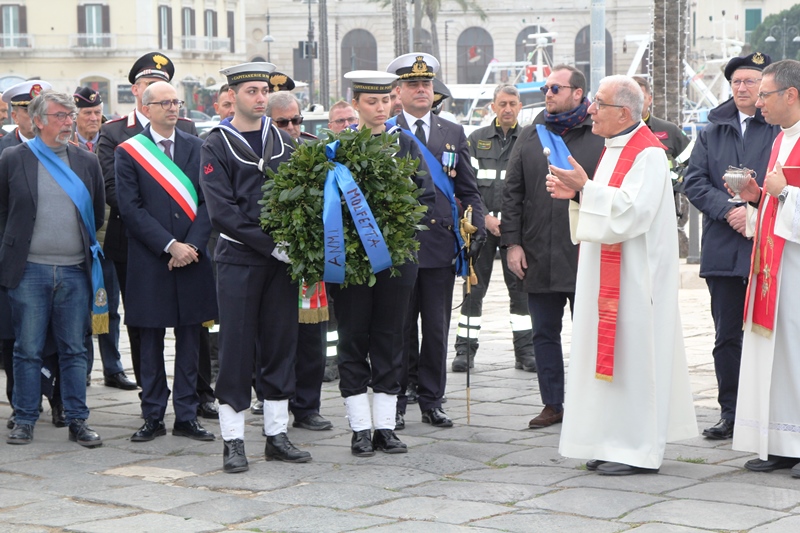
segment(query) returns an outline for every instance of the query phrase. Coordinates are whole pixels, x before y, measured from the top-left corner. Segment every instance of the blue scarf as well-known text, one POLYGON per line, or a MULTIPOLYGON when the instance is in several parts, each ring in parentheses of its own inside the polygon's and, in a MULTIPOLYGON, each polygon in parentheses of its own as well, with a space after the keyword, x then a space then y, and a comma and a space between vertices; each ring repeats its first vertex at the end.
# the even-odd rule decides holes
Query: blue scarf
POLYGON ((574 109, 560 113, 551 114, 546 111, 544 113, 545 122, 549 125, 550 129, 562 137, 566 132, 580 124, 585 120, 588 114, 588 108, 590 104, 589 100, 584 97, 580 104, 574 109))
POLYGON ((91 272, 93 296, 92 303, 92 329, 94 334, 108 333, 109 329, 108 300, 104 285, 100 257, 102 253, 100 246, 96 239, 96 232, 94 226, 94 211, 91 195, 83 182, 67 164, 62 161, 37 135, 33 140, 26 143, 33 153, 60 187, 65 191, 78 210, 90 240, 90 248, 92 255, 92 263, 91 272))

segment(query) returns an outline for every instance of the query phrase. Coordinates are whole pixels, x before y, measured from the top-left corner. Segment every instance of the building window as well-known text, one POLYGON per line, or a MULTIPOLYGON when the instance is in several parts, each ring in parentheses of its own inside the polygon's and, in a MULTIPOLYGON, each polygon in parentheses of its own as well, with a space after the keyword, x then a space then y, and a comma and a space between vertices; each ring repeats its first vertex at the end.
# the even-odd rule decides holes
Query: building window
POLYGON ((220 46, 216 38, 218 34, 217 31, 217 13, 213 10, 207 9, 204 13, 204 33, 206 44, 205 48, 209 51, 219 50, 220 46))
POLYGON ((235 51, 235 22, 234 24, 235 13, 232 11, 227 11, 227 35, 230 41, 229 48, 229 52, 234 53, 235 51))
POLYGON ((159 6, 158 12, 159 44, 160 49, 166 49, 170 50, 173 49, 172 40, 173 33, 172 32, 172 9, 168 6, 159 6))
MULTIPOLYGON (((341 43, 341 74, 356 70, 377 70, 378 66, 377 59, 377 41, 369 31, 362 29, 354 29, 345 34, 341 43)), ((297 59, 300 51, 298 47, 295 51, 294 64, 294 79, 309 80, 311 71, 311 59, 297 59)), ((343 96, 347 96, 348 100, 353 96, 350 90, 351 85, 348 80, 341 78, 341 84, 343 96)))
POLYGON ((2 33, 0 37, 0 47, 7 48, 29 48, 30 44, 27 33, 26 7, 18 5, 0 5, 0 29, 2 33))
POLYGON ((109 6, 98 4, 86 4, 78 6, 78 47, 100 47, 107 48, 111 47, 110 37, 109 6))
MULTIPOLYGON (((472 27, 465 30, 459 35, 457 43, 457 63, 458 73, 457 77, 458 83, 481 83, 487 67, 494 57, 493 40, 491 36, 484 28, 472 27)), ((493 84, 494 76, 490 75, 487 81, 493 84)))
POLYGON ((761 24, 762 20, 762 11, 759 7, 755 9, 745 9, 745 42, 750 42, 751 35, 755 28, 761 24))
MULTIPOLYGON (((575 67, 583 72, 587 81, 587 90, 591 83, 591 30, 590 26, 585 26, 577 33, 575 41, 575 67)), ((606 39, 605 52, 605 61, 606 75, 611 75, 613 71, 613 42, 610 32, 606 30, 605 35, 606 39)))
POLYGON ((182 20, 183 48, 186 49, 199 49, 196 36, 195 15, 195 11, 191 8, 182 8, 182 20))

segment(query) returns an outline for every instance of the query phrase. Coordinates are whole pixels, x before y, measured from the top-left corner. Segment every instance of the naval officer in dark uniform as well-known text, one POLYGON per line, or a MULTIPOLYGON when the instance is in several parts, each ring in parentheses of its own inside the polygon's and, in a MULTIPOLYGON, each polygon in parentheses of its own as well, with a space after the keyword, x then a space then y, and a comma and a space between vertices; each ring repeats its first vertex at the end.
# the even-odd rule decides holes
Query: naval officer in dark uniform
POLYGON ((260 226, 262 187, 266 178, 261 168, 277 169, 279 164, 288 159, 293 150, 294 142, 289 135, 277 128, 265 114, 269 93, 269 75, 276 67, 266 61, 243 64, 221 70, 230 85, 229 96, 234 99, 235 117, 223 121, 212 130, 203 147, 201 157, 201 181, 212 225, 220 234, 215 253, 220 324, 219 341, 219 372, 215 391, 220 403, 220 430, 224 441, 223 468, 225 472, 240 472, 248 469, 244 446, 245 413, 250 405, 253 362, 258 354, 257 369, 258 388, 264 395, 264 433, 267 437, 265 458, 293 462, 308 462, 312 455, 294 447, 287 437, 289 402, 295 388, 294 370, 298 327, 298 285, 292 281, 288 271, 288 258, 279 245, 260 226))
MULTIPOLYGON (((447 347, 455 275, 454 266, 459 247, 457 234, 459 221, 453 207, 457 198, 464 207, 473 206, 473 224, 478 228, 468 254, 476 256, 485 237, 482 205, 463 127, 440 118, 431 112, 433 101, 433 80, 440 64, 433 56, 423 53, 412 53, 397 57, 386 70, 399 76, 398 93, 404 111, 397 116, 397 125, 414 135, 423 149, 427 148, 435 162, 431 167, 437 192, 435 206, 428 223, 429 231, 420 232, 419 270, 406 324, 408 344, 404 358, 404 375, 401 384, 404 391, 408 381, 408 351, 413 341, 410 332, 420 316, 422 337, 419 359, 417 387, 423 422, 438 427, 451 427, 453 423, 441 407, 446 385, 446 369, 447 347), (437 173, 439 180, 449 180, 449 188, 454 190, 455 197, 448 198, 442 190, 442 183, 437 181, 437 173), (444 156, 447 166, 442 162, 444 156)), ((397 423, 402 427, 406 404, 406 396, 399 396, 397 423)))

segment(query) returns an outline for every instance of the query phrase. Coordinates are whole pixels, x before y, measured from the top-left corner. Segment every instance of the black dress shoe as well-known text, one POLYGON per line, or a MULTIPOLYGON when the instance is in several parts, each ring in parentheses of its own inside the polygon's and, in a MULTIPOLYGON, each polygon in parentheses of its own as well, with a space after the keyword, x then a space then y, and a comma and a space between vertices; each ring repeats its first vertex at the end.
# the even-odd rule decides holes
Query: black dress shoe
POLYGON ((52 423, 56 427, 65 427, 66 425, 65 413, 63 404, 56 404, 56 405, 51 406, 52 423))
POLYGON ((388 429, 376 429, 373 435, 372 442, 374 450, 380 450, 386 453, 390 454, 407 453, 407 446, 399 440, 393 431, 388 429))
POLYGON ((469 357, 469 363, 468 360, 468 354, 463 352, 457 353, 451 365, 451 372, 462 373, 467 371, 467 365, 470 369, 474 367, 474 354, 469 357))
POLYGON ((404 413, 402 413, 398 411, 397 413, 396 411, 396 418, 395 431, 406 429, 405 428, 404 413))
POLYGON ((515 369, 518 369, 533 373, 537 372, 537 369, 534 355, 525 355, 515 358, 515 369))
POLYGON ((209 419, 219 419, 219 412, 215 402, 211 401, 209 402, 201 402, 198 406, 197 411, 197 415, 204 418, 209 419))
POLYGON ((124 372, 119 372, 109 376, 105 376, 104 381, 104 385, 108 387, 112 387, 117 388, 124 390, 134 390, 138 388, 137 384, 129 379, 124 372))
POLYGON ((435 427, 453 427, 453 422, 446 414, 441 407, 437 407, 428 410, 422 413, 422 422, 430 424, 435 427))
POLYGON ((723 440, 732 438, 734 429, 734 420, 720 419, 720 421, 715 425, 704 430, 702 435, 711 440, 723 440))
POLYGON ((314 431, 318 431, 331 430, 333 427, 332 423, 317 413, 313 413, 303 418, 294 420, 292 425, 296 428, 301 428, 314 431))
POLYGON ((789 469, 800 463, 800 459, 796 458, 785 457, 772 455, 768 455, 768 460, 754 459, 750 460, 745 463, 745 468, 754 472, 771 472, 780 469, 789 469))
POLYGON ((69 440, 75 442, 85 447, 92 448, 102 446, 102 440, 98 433, 91 429, 85 420, 81 419, 76 419, 69 423, 69 440))
POLYGON ((34 426, 30 424, 16 424, 6 439, 7 444, 22 445, 31 443, 33 439, 33 430, 34 426))
POLYGON ((166 430, 163 421, 152 419, 146 419, 144 425, 135 433, 133 435, 130 440, 134 442, 141 442, 152 441, 157 437, 166 435, 166 430))
POLYGON ((407 404, 414 404, 418 403, 418 396, 417 387, 416 383, 409 383, 407 387, 405 392, 407 399, 407 404))
POLYGON ((265 454, 266 461, 277 460, 294 463, 302 463, 310 461, 312 458, 309 452, 298 450, 290 441, 286 433, 281 433, 274 436, 268 436, 266 441, 265 454))
POLYGON ((12 413, 8 420, 6 425, 7 429, 13 429, 16 423, 15 412, 12 411, 12 413))
POLYGON ((351 452, 354 456, 361 457, 367 457, 374 456, 375 452, 370 434, 370 430, 354 431, 351 440, 351 452))
POLYGON ((620 476, 640 474, 653 474, 658 473, 659 469, 652 469, 644 468, 613 462, 604 462, 597 466, 596 470, 599 475, 616 476, 620 476))
POLYGON ((247 459, 245 453, 244 441, 241 439, 235 439, 228 441, 224 441, 223 462, 223 470, 227 473, 235 473, 247 471, 249 468, 247 459))
POLYGON ((595 459, 591 459, 593 460, 588 460, 586 463, 586 469, 589 471, 596 471, 600 465, 601 465, 607 462, 606 461, 595 459))
POLYGON ((259 415, 263 415, 264 413, 263 405, 263 401, 259 400, 256 400, 252 405, 250 409, 251 413, 254 414, 259 415))
POLYGON ((173 427, 172 434, 174 436, 183 436, 194 440, 203 441, 211 441, 215 440, 214 434, 203 428, 196 419, 180 422, 175 422, 173 427))
POLYGON ((333 363, 334 364, 326 364, 323 377, 323 382, 331 382, 335 380, 339 379, 339 373, 337 364, 333 363))

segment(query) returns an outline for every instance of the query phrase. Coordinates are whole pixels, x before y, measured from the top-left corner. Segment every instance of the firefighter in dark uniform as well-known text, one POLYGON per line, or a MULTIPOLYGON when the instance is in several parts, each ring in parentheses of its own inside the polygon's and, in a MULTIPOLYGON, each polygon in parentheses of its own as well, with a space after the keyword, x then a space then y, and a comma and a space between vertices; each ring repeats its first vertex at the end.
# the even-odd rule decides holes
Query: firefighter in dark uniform
POLYGON ((476 169, 478 186, 482 196, 487 234, 487 240, 473 266, 479 283, 471 288, 471 294, 464 296, 455 344, 456 354, 451 366, 454 372, 466 372, 468 363, 473 368, 475 353, 478 349, 481 326, 482 304, 491 278, 496 252, 500 250, 502 269, 510 300, 511 325, 515 357, 515 368, 531 372, 536 372, 531 319, 527 303, 527 293, 523 292, 518 279, 508 268, 506 261, 506 249, 500 245, 501 225, 501 213, 505 172, 510 155, 521 129, 516 122, 521 106, 518 90, 512 85, 499 85, 494 92, 492 107, 496 115, 493 124, 474 131, 468 140, 472 165, 476 169))
MULTIPOLYGON (((421 335, 417 390, 419 406, 422 412, 422 421, 437 427, 450 427, 454 424, 441 407, 446 385, 447 348, 455 274, 454 264, 458 269, 464 264, 460 236, 458 232, 459 218, 456 197, 464 208, 471 206, 473 210, 473 224, 478 228, 467 255, 476 257, 485 238, 483 210, 473 168, 470 164, 469 153, 463 127, 443 119, 432 113, 433 97, 433 79, 439 67, 439 61, 428 53, 412 53, 398 57, 387 66, 387 71, 399 76, 398 94, 404 109, 396 118, 397 125, 414 135, 430 169, 437 192, 435 206, 428 225, 430 230, 420 232, 419 270, 407 320, 407 343, 401 387, 404 391, 408 381, 408 352, 413 340, 412 327, 421 316, 421 335)), ((402 426, 407 398, 402 394, 398 399, 397 425, 402 426)))
MULTIPOLYGON (((148 86, 158 81, 171 81, 175 68, 171 60, 160 52, 150 52, 140 57, 130 69, 128 79, 131 84, 131 91, 136 99, 136 108, 126 116, 105 123, 101 128, 96 151, 103 171, 106 190, 106 202, 111 207, 103 249, 106 260, 113 261, 119 281, 123 304, 126 298, 127 248, 127 239, 125 227, 120 217, 117 201, 114 165, 114 152, 118 145, 143 131, 149 121, 142 111, 142 94, 148 86)), ((210 383, 210 355, 208 331, 204 327, 201 333, 201 346, 197 390, 200 400, 198 415, 208 418, 217 418, 215 401, 210 383)), ((140 363, 140 337, 138 328, 127 326, 130 343, 132 363, 136 382, 141 386, 140 363)), ((179 119, 176 128, 196 136, 198 132, 193 122, 186 119, 179 119)))
POLYGON ((294 447, 287 437, 289 402, 295 390, 294 364, 297 345, 298 303, 298 285, 291 280, 288 269, 288 258, 282 248, 260 226, 262 187, 266 179, 262 167, 277 170, 279 164, 288 159, 293 150, 294 140, 264 116, 269 95, 269 75, 276 67, 264 61, 237 65, 220 71, 228 79, 230 97, 234 100, 235 116, 216 125, 206 140, 201 153, 201 181, 212 225, 220 234, 215 253, 220 324, 219 341, 219 372, 215 391, 220 403, 220 431, 224 441, 223 468, 225 472, 241 472, 248 469, 244 446, 245 413, 250 405, 252 370, 257 355, 257 387, 264 395, 264 433, 267 437, 265 452, 267 460, 275 459, 290 462, 308 462, 311 455, 294 447))

